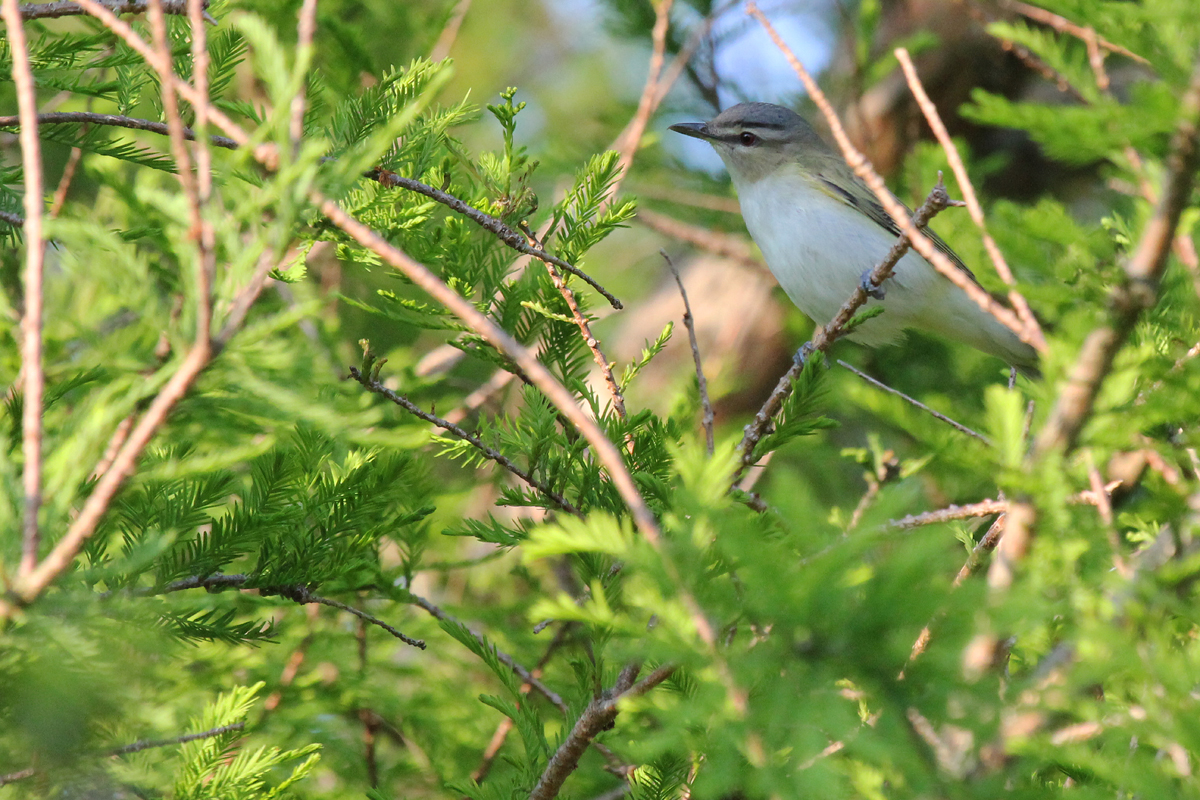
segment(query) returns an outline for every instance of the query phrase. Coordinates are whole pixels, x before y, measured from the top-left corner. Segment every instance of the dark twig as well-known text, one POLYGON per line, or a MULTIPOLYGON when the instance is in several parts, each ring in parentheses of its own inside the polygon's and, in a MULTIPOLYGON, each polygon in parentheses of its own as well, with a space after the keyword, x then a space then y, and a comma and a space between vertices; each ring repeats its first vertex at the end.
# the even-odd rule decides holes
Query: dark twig
MULTIPOLYGON (((506 653, 495 647, 494 651, 498 660, 507 666, 526 683, 545 697, 564 715, 569 715, 570 711, 568 706, 561 696, 548 687, 531 672, 506 653)), ((464 625, 458 619, 424 598, 410 592, 409 596, 414 604, 425 610, 437 619, 453 623, 457 625, 464 625)), ((484 643, 484 638, 479 634, 466 628, 480 643, 484 643)))
POLYGON ((14 227, 24 227, 25 221, 20 215, 10 212, 0 210, 0 219, 14 227))
POLYGON ((307 587, 299 586, 269 587, 260 587, 258 591, 265 596, 275 594, 300 604, 317 603, 348 612, 364 621, 382 628, 396 638, 410 645, 422 650, 426 649, 426 643, 422 640, 412 638, 379 619, 359 609, 336 600, 313 594, 307 587))
MULTIPOLYGON (((167 123, 124 116, 84 112, 54 112, 37 115, 38 125, 69 124, 73 123, 84 124, 91 124, 145 131, 165 136, 170 134, 167 123)), ((222 136, 214 135, 207 138, 213 145, 227 149, 238 149, 237 141, 222 136)), ((18 116, 0 116, 0 128, 18 128, 21 124, 18 116)), ((192 128, 182 127, 182 134, 185 139, 194 140, 196 135, 192 128)))
POLYGON ((683 316, 683 322, 688 333, 695 367, 703 415, 702 422, 706 437, 707 452, 711 456, 714 451, 714 411, 709 397, 707 383, 703 370, 691 307, 680 274, 665 250, 660 250, 677 284, 683 301, 685 312, 683 316))
POLYGON ((524 234, 508 225, 499 219, 473 207, 456 197, 438 189, 415 180, 401 176, 380 167, 369 172, 366 176, 386 187, 401 188, 421 194, 465 216, 493 234, 503 243, 517 252, 536 258, 566 271, 582 279, 608 300, 614 309, 623 309, 621 302, 601 285, 583 271, 559 258, 529 244, 524 234))
MULTIPOLYGON (((883 259, 854 291, 832 320, 827 325, 817 328, 811 340, 801 347, 794 357, 792 366, 782 377, 751 423, 746 426, 739 448, 741 458, 732 483, 737 486, 743 473, 755 461, 755 447, 791 392, 793 383, 803 369, 808 358, 815 353, 824 353, 839 339, 847 333, 845 327, 869 298, 866 282, 878 288, 891 276, 897 263, 907 252, 911 244, 907 234, 902 234, 883 259)), ((911 226, 915 230, 925 227, 931 218, 951 203, 939 173, 939 180, 922 205, 912 217, 911 226)))
MULTIPOLYGON (((378 626, 402 641, 420 649, 426 649, 426 642, 408 636, 374 616, 344 603, 314 594, 308 587, 301 585, 285 586, 262 586, 254 587, 263 596, 279 596, 302 605, 309 604, 320 604, 346 611, 366 622, 378 626)), ((164 594, 200 588, 210 591, 232 588, 243 588, 250 579, 249 575, 216 573, 206 576, 193 576, 172 582, 158 589, 138 590, 133 594, 150 595, 164 594)), ((101 600, 113 596, 111 591, 100 595, 101 600)))
MULTIPOLYGON (((204 731, 160 740, 141 740, 104 752, 103 756, 112 757, 130 754, 149 749, 183 744, 201 739, 210 738, 231 732, 244 730, 245 722, 239 722, 204 731)), ((0 786, 34 776, 38 773, 37 769, 31 767, 18 771, 0 776, 0 786)))
MULTIPOLYGON (((553 284, 565 301, 576 325, 580 330, 581 335, 604 379, 614 409, 619 419, 625 419, 627 415, 624 397, 613 373, 613 363, 608 361, 602 350, 598 338, 593 335, 588 318, 583 314, 574 292, 570 288, 557 268, 549 262, 544 262, 548 273, 553 284)), ((540 245, 532 231, 522 224, 522 230, 535 247, 540 245)))
POLYGON ((239 722, 204 731, 161 740, 142 740, 120 747, 108 752, 108 755, 115 756, 133 753, 148 749, 171 746, 214 737, 230 732, 244 730, 245 722, 239 722))
MULTIPOLYGON (((514 725, 512 718, 505 715, 499 723, 482 756, 479 764, 471 774, 471 780, 478 784, 485 780, 503 744, 514 725)), ((534 677, 540 678, 545 666, 553 655, 566 640, 573 623, 565 623, 559 627, 554 637, 531 672, 534 677)), ((527 694, 532 687, 527 683, 523 683, 519 689, 521 695, 527 694)))
POLYGON ((362 373, 358 368, 350 367, 350 376, 368 390, 385 398, 421 419, 447 431, 477 448, 487 457, 551 500, 563 510, 582 518, 581 511, 560 494, 541 481, 526 472, 507 457, 490 447, 477 437, 454 424, 425 411, 404 396, 389 389, 379 382, 362 373))
MULTIPOLYGON (((21 18, 26 21, 87 14, 88 12, 71 0, 64 0, 60 2, 40 3, 30 3, 19 6, 21 18)), ((150 0, 102 0, 102 4, 114 14, 138 14, 147 12, 150 0)), ((188 0, 163 0, 163 11, 168 14, 183 15, 187 13, 188 0)), ((205 20, 211 24, 217 23, 205 10, 204 14, 205 20)), ((207 0, 202 5, 207 8, 207 0)))
POLYGON ((837 360, 838 364, 878 388, 900 397, 911 404, 963 433, 976 438, 990 446, 991 443, 989 439, 966 426, 946 416, 904 393, 897 390, 866 374, 842 360, 837 360))

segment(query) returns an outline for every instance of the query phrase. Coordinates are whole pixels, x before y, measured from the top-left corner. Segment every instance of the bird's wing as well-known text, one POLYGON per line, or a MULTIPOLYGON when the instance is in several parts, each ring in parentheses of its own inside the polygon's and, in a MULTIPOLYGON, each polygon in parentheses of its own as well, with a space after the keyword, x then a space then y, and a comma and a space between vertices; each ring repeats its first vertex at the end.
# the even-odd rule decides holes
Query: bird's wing
MULTIPOLYGON (((860 198, 821 175, 820 180, 830 195, 863 213, 898 238, 903 232, 879 202, 872 197, 860 198)), ((927 226, 923 232, 941 252, 945 255, 975 283, 981 285, 969 268, 965 265, 952 248, 927 226)), ((914 212, 901 202, 909 216, 914 212)), ((866 192, 871 191, 864 186, 866 192)))

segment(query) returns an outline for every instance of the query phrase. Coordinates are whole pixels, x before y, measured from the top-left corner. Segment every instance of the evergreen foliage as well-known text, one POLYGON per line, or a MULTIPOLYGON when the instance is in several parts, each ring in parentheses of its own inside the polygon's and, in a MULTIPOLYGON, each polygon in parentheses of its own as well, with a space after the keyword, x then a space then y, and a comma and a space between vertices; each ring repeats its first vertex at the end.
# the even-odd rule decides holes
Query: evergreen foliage
MULTIPOLYGON (((1108 301, 1154 212, 1154 201, 1101 186, 1089 199, 1096 221, 1061 199, 988 202, 989 225, 1049 334, 1042 378, 1005 386, 998 361, 917 341, 874 362, 887 379, 980 431, 984 444, 810 357, 753 458, 774 457, 753 493, 735 486, 741 424, 723 425, 709 454, 698 432, 699 403, 690 372, 648 406, 616 402, 580 322, 602 328, 592 290, 570 272, 555 277, 468 214, 372 178, 385 170, 447 192, 594 277, 607 276, 638 206, 622 189, 620 154, 604 149, 557 170, 525 137, 532 114, 511 87, 481 109, 456 79, 454 62, 423 59, 449 15, 386 4, 405 37, 394 64, 376 63, 374 37, 339 15, 356 4, 322 4, 313 52, 291 44, 296 4, 211 5, 208 77, 213 105, 251 133, 248 146, 212 149, 214 193, 201 212, 214 228, 213 357, 175 404, 69 566, 28 603, 20 597, 23 512, 22 229, 0 218, 0 374, 6 393, 0 463, 0 571, 7 587, 0 639, 0 781, 7 796, 304 797, 531 797, 599 709, 616 702, 615 723, 599 728, 557 796, 596 797, 624 785, 636 800, 739 797, 1199 797, 1200 553, 1196 545, 1200 488, 1200 323, 1196 276, 1173 254, 1156 302, 1119 352, 1075 448, 1033 449, 1086 339, 1113 314, 1108 301), (317 190, 429 271, 536 356, 612 443, 660 530, 640 525, 597 448, 498 342, 464 322, 320 209, 317 190), (901 517, 1002 495, 1034 509, 1032 543, 1006 592, 956 573, 988 562, 980 547, 994 514, 907 525, 901 517), (493 377, 511 379, 497 400, 464 406, 493 377), (1098 485, 1121 463, 1135 463, 1109 498, 1098 485), (498 724, 515 732, 480 766, 498 724), (291 141, 296 98, 306 97, 300 141, 291 141), (458 361, 440 373, 425 361, 432 352, 458 361), (259 145, 278 157, 269 168, 253 156, 259 145), (458 433, 425 418, 457 419, 458 433)), ((79 148, 84 192, 47 223, 42 558, 68 537, 128 436, 195 352, 203 261, 166 137, 113 126, 62 123, 38 127, 44 149, 79 148)), ((1076 103, 1042 104, 977 91, 963 113, 983 124, 1024 130, 1053 159, 1090 168, 1110 185, 1162 189, 1200 34, 1191 0, 1055 0, 1042 4, 1147 60, 1118 96, 1099 83, 1084 41, 1019 22, 995 23, 991 33, 1029 49, 1079 91, 1076 103)), ((63 91, 69 108, 165 122, 160 75, 96 19, 27 24, 38 97, 63 91)), ((638 357, 609 367, 621 392, 637 392, 674 333, 666 319, 638 357)), ((920 195, 946 163, 942 149, 923 144, 911 156, 900 195, 920 195)), ((946 212, 937 227, 969 264, 987 263, 970 219, 946 212)), ((2 151, 0 212, 22 215, 23 169, 2 151)), ((193 72, 187 17, 168 16, 173 70, 186 80, 193 72)), ((612 2, 612 29, 645 32, 647 4, 612 2)), ((855 52, 865 60, 879 9, 865 2, 855 52)), ((0 46, 0 100, 13 108, 12 51, 0 46)), ((1199 206, 1191 192, 1180 231, 1190 238, 1199 206)))

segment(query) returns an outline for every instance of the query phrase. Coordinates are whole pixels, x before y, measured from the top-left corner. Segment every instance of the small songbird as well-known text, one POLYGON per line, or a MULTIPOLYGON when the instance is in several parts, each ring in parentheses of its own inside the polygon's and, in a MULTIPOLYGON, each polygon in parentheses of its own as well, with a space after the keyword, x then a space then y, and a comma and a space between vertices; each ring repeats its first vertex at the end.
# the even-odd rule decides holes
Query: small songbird
MULTIPOLYGON (((767 103, 743 103, 727 109, 707 123, 683 123, 670 126, 673 131, 710 142, 727 167, 738 194, 745 223, 772 273, 793 302, 818 324, 827 324, 896 241, 900 231, 873 193, 802 117, 787 108, 767 103)), ((1030 372, 1036 372, 1037 352, 979 306, 912 249, 897 264, 893 276, 884 283, 883 313, 865 322, 847 337, 871 347, 895 343, 907 328, 916 328, 960 341, 1030 372)), ((974 277, 950 247, 926 229, 933 243, 969 276, 974 277)))

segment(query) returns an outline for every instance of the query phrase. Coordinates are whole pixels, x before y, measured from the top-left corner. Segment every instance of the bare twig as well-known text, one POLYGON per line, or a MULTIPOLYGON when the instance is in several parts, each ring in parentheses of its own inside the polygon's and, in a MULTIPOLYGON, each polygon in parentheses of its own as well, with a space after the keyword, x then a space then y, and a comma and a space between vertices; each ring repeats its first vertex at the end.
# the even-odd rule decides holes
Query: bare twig
MULTIPOLYGON (((969 577, 976 572, 982 563, 984 555, 995 548, 1004 531, 1008 515, 1002 512, 993 522, 983 537, 977 542, 952 583, 952 588, 957 588, 969 577)), ((904 680, 908 667, 926 650, 932 635, 932 628, 936 621, 942 617, 940 612, 935 620, 924 626, 913 645, 905 666, 898 675, 899 680, 904 680)))
POLYGON ((897 48, 894 53, 900 63, 909 86, 932 131, 943 149, 956 178, 971 217, 979 229, 984 246, 999 276, 1009 288, 1008 297, 1017 315, 1024 325, 1027 339, 1036 349, 1044 351, 1046 347, 1044 336, 1025 298, 1015 287, 1015 278, 992 236, 988 233, 982 208, 975 193, 964 164, 936 108, 921 83, 908 51, 904 48, 897 48))
POLYGON ((896 529, 904 530, 926 525, 1003 513, 1008 510, 1008 502, 1004 500, 987 500, 965 505, 951 505, 945 508, 916 515, 909 515, 900 519, 889 521, 888 527, 896 529))
POLYGON ((471 5, 471 0, 459 0, 450 18, 443 29, 430 53, 429 59, 434 62, 438 62, 448 57, 471 5))
MULTIPOLYGON (((197 249, 197 322, 196 341, 207 346, 211 336, 211 286, 208 265, 209 256, 205 250, 204 223, 199 185, 192 166, 192 160, 182 132, 184 127, 180 116, 177 94, 169 88, 174 73, 161 0, 151 0, 148 15, 155 47, 158 54, 157 70, 165 90, 161 93, 171 147, 176 162, 177 176, 188 204, 191 227, 189 234, 197 249)), ((207 91, 197 91, 201 106, 207 109, 207 91)))
POLYGON ((740 214, 740 204, 735 198, 716 195, 668 186, 660 186, 640 183, 634 186, 633 190, 639 197, 665 201, 675 204, 717 211, 732 214, 740 214))
POLYGON ((454 424, 425 411, 404 396, 389 389, 377 380, 363 373, 355 367, 350 367, 350 376, 368 390, 385 398, 421 419, 447 431, 477 448, 487 457, 554 502, 560 509, 579 517, 584 517, 579 509, 550 487, 525 471, 501 453, 493 449, 477 437, 454 424))
MULTIPOLYGON (((562 275, 554 265, 545 261, 545 266, 553 284, 565 301, 576 325, 579 329, 582 337, 603 377, 614 410, 620 419, 625 419, 627 415, 624 397, 613 373, 613 363, 609 362, 601 349, 600 342, 592 333, 589 321, 580 308, 574 293, 566 283, 562 275)), ((540 243, 527 227, 522 228, 534 245, 540 247, 540 243)))
POLYGON ((1 220, 14 227, 24 227, 25 220, 21 216, 14 213, 0 210, 0 220, 1 220))
POLYGON ((51 219, 57 218, 65 204, 67 196, 74 179, 75 174, 82 157, 82 149, 73 146, 58 185, 54 194, 49 215, 51 219))
MULTIPOLYGON (((335 600, 314 594, 309 587, 302 585, 287 585, 283 586, 264 586, 254 587, 263 596, 279 596, 302 605, 309 604, 319 604, 345 611, 368 623, 378 626, 402 641, 420 649, 426 649, 425 642, 408 636, 379 619, 361 610, 335 600)), ((208 590, 232 588, 243 588, 250 579, 249 575, 214 573, 202 576, 198 575, 174 581, 158 589, 138 590, 134 594, 165 594, 199 588, 208 590)), ((104 598, 111 596, 113 591, 100 595, 104 598)))
MULTIPOLYGON (((124 116, 84 112, 54 112, 37 115, 37 124, 44 125, 79 123, 100 125, 152 132, 161 135, 169 135, 169 129, 166 123, 124 116)), ((212 136, 208 139, 213 145, 227 149, 237 149, 239 145, 232 139, 220 136, 212 136)), ((20 117, 14 116, 0 116, 0 128, 16 128, 22 125, 20 117)), ((182 134, 185 139, 194 140, 197 134, 191 128, 183 127, 182 134)))
MULTIPOLYGON (((216 275, 216 246, 215 233, 211 220, 203 215, 203 208, 208 205, 212 192, 212 162, 208 139, 209 94, 208 73, 210 62, 204 16, 205 0, 189 0, 188 13, 191 30, 191 43, 193 79, 200 103, 194 106, 196 130, 194 149, 197 173, 196 180, 199 230, 193 232, 199 257, 197 266, 198 272, 199 312, 203 319, 202 332, 207 338, 212 336, 212 289, 216 275)), ((186 139, 181 121, 176 127, 177 135, 186 139)))
POLYGON ((503 243, 517 252, 536 258, 579 277, 605 297, 614 309, 623 309, 621 302, 591 277, 576 267, 544 251, 530 245, 523 234, 502 221, 471 206, 454 196, 433 187, 380 168, 369 172, 368 176, 386 187, 401 188, 426 196, 465 216, 493 234, 503 243))
POLYGON ((566 779, 576 769, 580 757, 597 734, 609 728, 617 715, 617 700, 629 690, 636 675, 636 668, 626 667, 620 674, 612 689, 604 691, 583 710, 569 734, 551 758, 528 800, 554 800, 566 779))
POLYGON ((816 82, 752 0, 746 5, 746 11, 761 24, 803 83, 808 94, 825 118, 846 162, 871 190, 897 226, 910 239, 913 248, 940 273, 963 291, 982 309, 1035 349, 1039 349, 1037 341, 1030 341, 1025 326, 1015 313, 1001 305, 950 260, 948 256, 935 247, 931 240, 920 232, 909 218, 904 206, 893 196, 865 156, 853 146, 830 103, 816 82))
POLYGON ((1097 46, 1126 57, 1145 65, 1150 64, 1147 60, 1123 47, 1098 36, 1093 28, 1079 26, 1061 16, 1017 0, 1001 0, 1000 5, 1037 22, 1044 24, 1061 33, 1066 33, 1086 41, 1091 40, 1097 46))
POLYGON ((658 83, 662 72, 670 13, 674 0, 659 0, 655 5, 655 22, 651 31, 652 48, 647 78, 634 116, 618 138, 614 148, 619 152, 617 177, 607 191, 603 202, 606 206, 616 197, 633 161, 649 120, 665 93, 659 94, 658 83))
MULTIPOLYGON (((168 739, 158 740, 141 740, 108 751, 100 755, 110 757, 119 756, 154 748, 167 747, 222 735, 231 732, 244 730, 245 722, 239 722, 195 733, 182 735, 168 739)), ((33 766, 19 771, 0 776, 0 786, 17 781, 27 779, 39 773, 33 766)))
POLYGON ((715 255, 731 259, 748 266, 761 270, 766 269, 761 261, 755 257, 753 249, 743 237, 711 230, 684 222, 664 214, 646 209, 639 209, 635 219, 658 233, 686 242, 715 255))
MULTIPOLYGON (((297 72, 306 72, 311 62, 316 25, 317 0, 304 0, 298 15, 297 36, 297 72)), ((299 152, 300 142, 303 132, 303 126, 306 103, 306 92, 305 85, 302 80, 292 101, 289 134, 292 144, 294 157, 299 152)))
POLYGON ((603 692, 588 705, 580 715, 570 733, 553 755, 530 796, 530 800, 553 800, 558 794, 565 780, 576 769, 580 757, 595 737, 600 733, 610 728, 617 714, 619 701, 624 697, 641 696, 667 679, 677 668, 670 664, 658 668, 640 682, 633 684, 638 670, 638 665, 628 666, 621 672, 612 688, 603 692))
MULTIPOLYGON (((867 281, 877 288, 891 276, 895 266, 908 250, 911 240, 908 234, 902 234, 883 259, 854 291, 832 320, 827 325, 817 328, 812 337, 794 356, 792 366, 782 377, 751 423, 746 426, 739 450, 741 457, 739 466, 735 473, 732 485, 736 487, 745 471, 755 461, 755 447, 791 392, 793 383, 800 374, 808 358, 815 353, 823 353, 846 333, 845 327, 856 313, 868 300, 867 281)), ((939 181, 913 217, 909 227, 914 230, 924 227, 935 214, 949 205, 950 201, 939 174, 939 181)))
POLYGON ((34 120, 37 114, 36 92, 20 9, 16 0, 3 0, 0 11, 6 26, 21 125, 20 142, 24 187, 24 233, 26 253, 23 279, 24 305, 21 321, 21 367, 23 378, 22 450, 24 459, 23 474, 24 504, 22 530, 22 553, 17 579, 24 580, 37 566, 41 539, 38 517, 42 502, 42 420, 45 380, 42 360, 44 239, 43 232, 43 181, 41 151, 34 120))
MULTIPOLYGON (((514 726, 512 718, 505 715, 501 720, 488 743, 478 765, 470 775, 473 782, 480 783, 486 778, 508 734, 514 726)), ((569 631, 572 627, 572 622, 561 625, 531 673, 534 677, 541 678, 545 666, 553 655, 566 640, 569 631)), ((527 683, 523 683, 518 690, 521 695, 527 694, 532 687, 527 683)))
POLYGON ((274 594, 284 597, 300 604, 314 603, 324 605, 345 611, 368 623, 378 626, 405 643, 423 650, 426 649, 426 643, 422 640, 412 638, 374 616, 354 607, 329 598, 313 594, 306 586, 295 586, 260 588, 260 593, 265 595, 274 594))
POLYGON ((705 432, 707 451, 710 456, 714 453, 714 411, 709 397, 707 383, 703 370, 691 307, 680 275, 673 262, 664 250, 660 250, 678 286, 684 305, 683 321, 688 333, 695 367, 703 416, 702 423, 705 432))
POLYGON ((991 445, 990 440, 981 434, 927 406, 919 401, 897 390, 866 374, 841 359, 836 362, 844 368, 850 371, 874 386, 899 397, 936 418, 946 423, 961 432, 978 439, 986 444, 991 445))
MULTIPOLYGON (((58 2, 24 4, 19 6, 21 19, 27 20, 55 18, 90 13, 73 0, 62 0, 58 2)), ((136 14, 145 13, 149 6, 149 0, 104 0, 103 5, 113 14, 136 14)), ((164 0, 163 9, 165 13, 176 15, 186 15, 188 0, 164 0)), ((205 10, 204 17, 206 22, 215 25, 215 21, 205 10)), ((207 1, 202 6, 207 9, 207 1)))
POLYGON ((245 722, 239 722, 195 733, 186 734, 168 739, 156 740, 141 740, 109 751, 107 755, 116 756, 139 752, 148 749, 184 744, 189 742, 218 736, 231 732, 244 730, 245 722))

